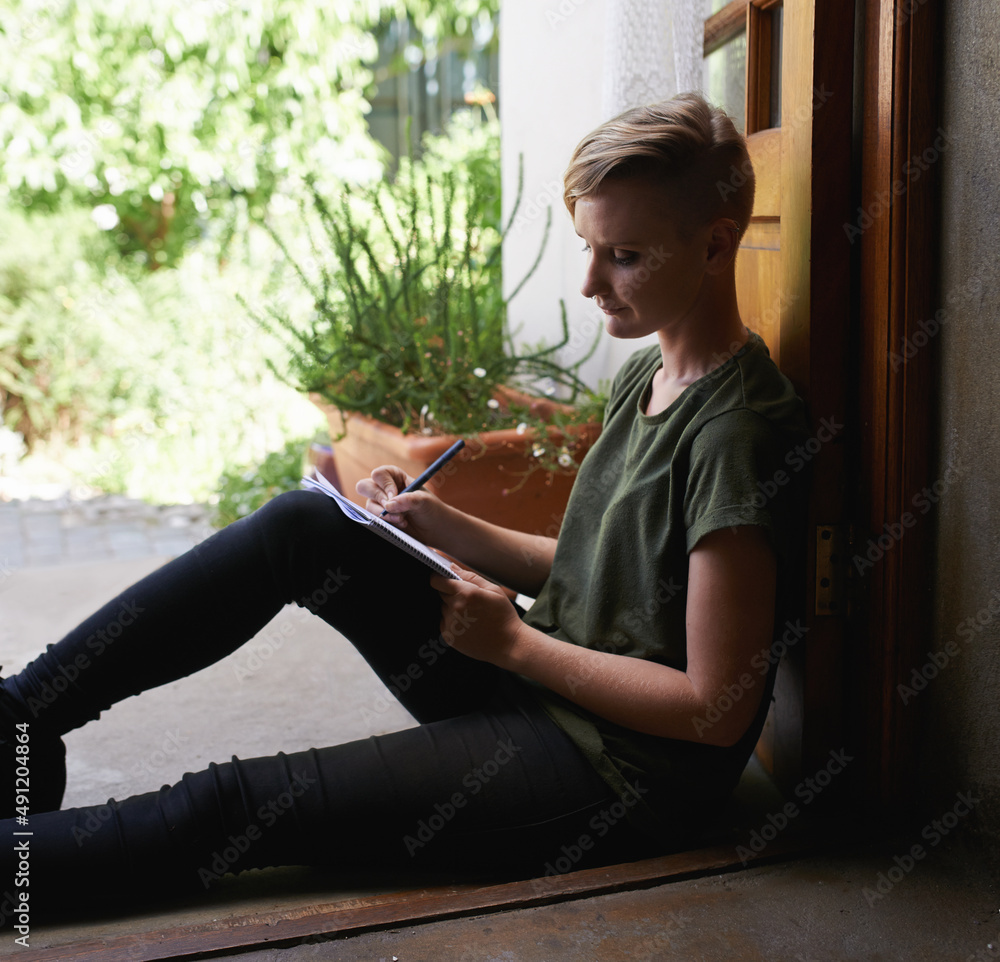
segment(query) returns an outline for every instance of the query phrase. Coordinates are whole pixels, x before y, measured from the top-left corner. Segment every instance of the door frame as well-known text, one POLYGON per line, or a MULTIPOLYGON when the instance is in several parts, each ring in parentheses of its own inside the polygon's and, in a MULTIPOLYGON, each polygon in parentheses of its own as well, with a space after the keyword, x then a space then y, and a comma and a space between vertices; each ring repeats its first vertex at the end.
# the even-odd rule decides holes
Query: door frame
POLYGON ((934 472, 936 444, 931 398, 936 375, 936 342, 927 339, 926 321, 934 317, 938 294, 938 219, 940 136, 940 0, 858 0, 860 82, 858 92, 860 219, 871 222, 858 239, 856 256, 858 377, 856 402, 859 415, 854 551, 855 597, 858 611, 853 649, 862 670, 856 692, 865 764, 865 796, 885 813, 905 811, 912 807, 920 728, 919 705, 902 699, 899 690, 932 646, 933 598, 922 586, 933 567, 933 512, 922 516, 913 503, 934 472), (900 353, 906 344, 923 346, 907 358, 900 353), (868 568, 869 552, 877 561, 868 568))

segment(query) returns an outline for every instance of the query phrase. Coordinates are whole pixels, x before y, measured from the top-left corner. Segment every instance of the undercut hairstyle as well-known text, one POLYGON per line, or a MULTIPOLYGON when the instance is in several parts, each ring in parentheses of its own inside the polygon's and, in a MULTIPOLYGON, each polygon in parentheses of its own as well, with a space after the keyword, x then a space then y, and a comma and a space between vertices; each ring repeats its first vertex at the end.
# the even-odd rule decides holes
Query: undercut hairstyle
POLYGON ((578 144, 564 177, 564 201, 572 216, 578 198, 595 193, 606 180, 640 179, 655 188, 659 188, 678 217, 678 229, 689 236, 699 228, 722 217, 736 222, 740 239, 748 227, 754 203, 755 178, 745 139, 725 112, 708 104, 699 93, 685 93, 666 101, 628 110, 600 126, 578 144))

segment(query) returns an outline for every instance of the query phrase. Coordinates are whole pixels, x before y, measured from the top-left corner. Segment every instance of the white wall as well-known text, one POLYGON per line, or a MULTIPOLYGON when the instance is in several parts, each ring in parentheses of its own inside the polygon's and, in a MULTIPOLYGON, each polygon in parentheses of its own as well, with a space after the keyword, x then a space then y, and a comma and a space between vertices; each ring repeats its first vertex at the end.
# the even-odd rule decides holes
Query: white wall
MULTIPOLYGON (((523 153, 524 189, 520 213, 505 245, 504 274, 508 292, 520 281, 536 257, 544 229, 546 207, 551 205, 553 222, 548 247, 538 272, 510 304, 510 324, 519 343, 559 338, 559 299, 565 298, 575 351, 563 360, 572 360, 584 353, 603 324, 602 312, 579 294, 586 258, 562 200, 562 176, 572 151, 581 138, 606 119, 602 102, 609 6, 616 0, 504 0, 501 11, 500 73, 503 141, 502 156, 504 203, 508 213, 516 197, 519 155, 523 153)), ((600 349, 582 371, 585 381, 595 387, 601 379, 610 379, 623 360, 634 350, 652 340, 615 342, 604 332, 600 349)))

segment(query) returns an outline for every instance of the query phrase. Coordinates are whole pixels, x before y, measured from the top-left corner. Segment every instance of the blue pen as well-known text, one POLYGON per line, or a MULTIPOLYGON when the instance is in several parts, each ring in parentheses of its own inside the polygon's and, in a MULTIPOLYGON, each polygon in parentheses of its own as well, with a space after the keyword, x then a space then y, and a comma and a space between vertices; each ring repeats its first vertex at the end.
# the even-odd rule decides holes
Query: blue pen
MULTIPOLYGON (((440 457, 436 460, 413 482, 404 488, 400 494, 409 493, 421 489, 432 476, 438 471, 464 447, 465 441, 460 439, 454 444, 440 457)), ((380 517, 384 517, 387 512, 384 509, 380 517)))

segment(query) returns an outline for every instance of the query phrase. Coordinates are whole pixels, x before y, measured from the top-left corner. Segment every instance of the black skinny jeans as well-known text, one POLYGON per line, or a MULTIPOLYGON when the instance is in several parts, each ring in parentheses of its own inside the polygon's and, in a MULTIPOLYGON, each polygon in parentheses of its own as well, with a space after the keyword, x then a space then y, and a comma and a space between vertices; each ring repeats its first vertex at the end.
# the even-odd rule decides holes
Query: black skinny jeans
MULTIPOLYGON (((317 864, 391 878, 405 871, 544 875, 578 839, 617 799, 570 741, 508 673, 463 655, 439 641, 440 601, 423 566, 344 517, 332 501, 317 493, 295 492, 277 498, 258 512, 226 528, 120 594, 5 684, 23 704, 32 732, 64 733, 96 718, 103 709, 126 697, 190 674, 230 653, 256 633, 288 602, 299 602, 346 635, 386 684, 416 664, 422 671, 400 698, 420 727, 336 746, 210 766, 173 786, 106 805, 31 816, 31 886, 39 912, 87 899, 148 900, 161 893, 209 888, 223 873, 276 865, 317 864)), ((623 819, 573 866, 651 855, 642 840, 623 819)), ((9 892, 12 821, 2 825, 0 896, 9 892)))

